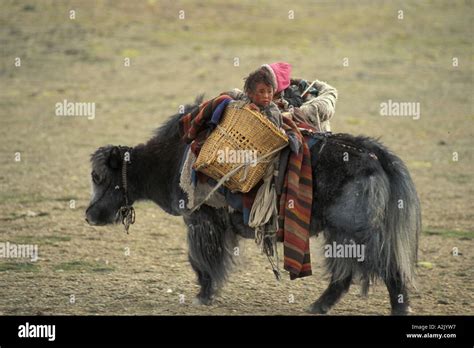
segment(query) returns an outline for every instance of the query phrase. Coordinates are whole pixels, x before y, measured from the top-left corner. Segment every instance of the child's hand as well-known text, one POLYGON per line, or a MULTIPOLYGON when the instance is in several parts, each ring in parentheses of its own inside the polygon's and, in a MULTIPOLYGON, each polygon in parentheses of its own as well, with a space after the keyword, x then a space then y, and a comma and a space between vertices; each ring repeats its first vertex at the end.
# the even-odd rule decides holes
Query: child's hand
POLYGON ((259 112, 260 110, 257 105, 253 104, 255 103, 250 103, 248 106, 250 110, 256 111, 259 112))

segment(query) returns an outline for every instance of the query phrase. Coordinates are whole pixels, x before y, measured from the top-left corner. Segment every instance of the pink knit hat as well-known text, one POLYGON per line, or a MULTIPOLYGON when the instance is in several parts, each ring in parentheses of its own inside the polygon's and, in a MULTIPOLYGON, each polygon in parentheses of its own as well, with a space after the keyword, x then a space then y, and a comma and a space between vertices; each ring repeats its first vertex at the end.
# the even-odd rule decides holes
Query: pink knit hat
POLYGON ((282 91, 287 88, 290 84, 290 80, 292 67, 289 63, 283 62, 279 62, 271 64, 265 64, 261 67, 268 69, 272 77, 273 83, 276 90, 275 93, 282 91))

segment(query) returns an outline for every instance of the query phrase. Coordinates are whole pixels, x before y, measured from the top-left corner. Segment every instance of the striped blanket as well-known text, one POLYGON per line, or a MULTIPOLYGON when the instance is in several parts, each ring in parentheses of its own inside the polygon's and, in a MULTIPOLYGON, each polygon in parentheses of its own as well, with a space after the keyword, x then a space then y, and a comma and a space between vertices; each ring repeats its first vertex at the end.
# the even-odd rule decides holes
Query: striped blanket
POLYGON ((196 110, 181 117, 179 125, 180 127, 180 133, 184 142, 191 143, 191 151, 197 156, 199 153, 200 149, 213 128, 211 122, 215 113, 220 111, 220 116, 223 112, 222 106, 224 106, 232 99, 230 96, 223 94, 213 99, 203 102, 196 110))
POLYGON ((310 235, 309 230, 311 218, 312 200, 313 194, 312 177, 311 156, 309 148, 305 139, 299 130, 297 126, 291 119, 284 117, 284 128, 286 132, 293 131, 296 135, 303 145, 298 154, 291 152, 285 177, 284 186, 279 201, 279 229, 277 232, 277 240, 284 243, 284 269, 290 272, 290 279, 294 279, 312 275, 310 259, 309 239, 310 235))

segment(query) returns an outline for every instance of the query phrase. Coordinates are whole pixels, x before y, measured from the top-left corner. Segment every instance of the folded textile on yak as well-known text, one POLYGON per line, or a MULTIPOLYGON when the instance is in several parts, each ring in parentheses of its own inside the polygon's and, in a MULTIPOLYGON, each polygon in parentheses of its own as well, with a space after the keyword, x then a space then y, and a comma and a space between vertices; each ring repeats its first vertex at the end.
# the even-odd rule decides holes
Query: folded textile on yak
MULTIPOLYGON (((179 184, 182 190, 186 193, 187 199, 187 209, 193 209, 195 205, 204 200, 212 189, 211 183, 196 180, 196 173, 192 167, 195 162, 197 157, 191 150, 189 144, 185 151, 184 157, 180 166, 180 177, 179 184)), ((213 195, 212 194, 206 202, 207 205, 216 208, 224 208, 228 206, 226 199, 222 193, 217 190, 213 195)))
POLYGON ((183 115, 180 120, 179 124, 181 136, 185 143, 191 143, 191 151, 197 156, 203 144, 212 130, 218 123, 222 115, 226 105, 234 99, 227 95, 221 95, 213 99, 203 102, 197 109, 190 113, 183 115))

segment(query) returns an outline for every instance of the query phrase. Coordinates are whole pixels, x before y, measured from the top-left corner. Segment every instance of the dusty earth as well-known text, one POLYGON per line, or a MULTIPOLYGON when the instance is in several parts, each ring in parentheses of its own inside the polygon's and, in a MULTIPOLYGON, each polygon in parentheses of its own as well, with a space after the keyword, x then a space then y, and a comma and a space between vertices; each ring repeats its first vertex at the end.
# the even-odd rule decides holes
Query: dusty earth
MULTIPOLYGON (((242 86, 242 78, 261 63, 283 60, 293 63, 295 76, 325 80, 338 88, 340 97, 332 126, 335 131, 378 137, 406 161, 418 189, 423 209, 423 232, 421 236, 417 289, 412 289, 412 307, 415 314, 474 314, 473 275, 474 264, 473 237, 473 82, 472 1, 394 2, 266 2, 256 7, 251 1, 201 2, 176 1, 172 4, 151 1, 3 1, 1 14, 0 181, 0 242, 39 245, 39 261, 0 258, 0 315, 99 314, 123 315, 128 314, 213 314, 300 315, 328 285, 322 269, 321 238, 311 241, 314 276, 292 282, 286 273, 280 283, 275 280, 268 263, 252 240, 242 241, 233 274, 211 307, 194 306, 192 300, 198 289, 186 255, 186 235, 182 219, 169 216, 148 201, 136 205, 137 221, 127 236, 119 226, 91 227, 84 222, 84 211, 89 201, 89 155, 99 146, 107 144, 133 145, 147 140, 158 125, 201 92, 210 97, 230 88, 242 86), (420 102, 421 118, 380 116, 380 103, 388 100, 420 102), (96 118, 55 116, 55 104, 64 100, 96 103, 96 118), (123 66, 126 58, 130 58, 130 66, 123 66)), ((359 296, 359 286, 354 286, 331 313, 341 315, 389 315, 388 294, 383 284, 374 285, 367 299, 359 296)))

